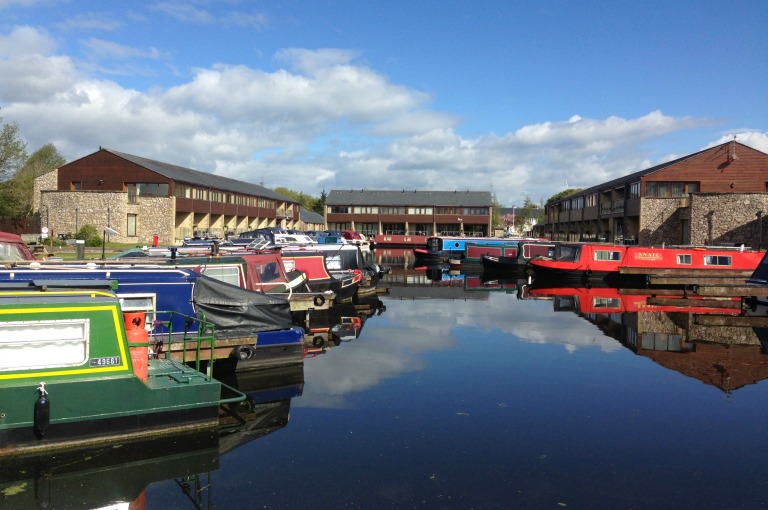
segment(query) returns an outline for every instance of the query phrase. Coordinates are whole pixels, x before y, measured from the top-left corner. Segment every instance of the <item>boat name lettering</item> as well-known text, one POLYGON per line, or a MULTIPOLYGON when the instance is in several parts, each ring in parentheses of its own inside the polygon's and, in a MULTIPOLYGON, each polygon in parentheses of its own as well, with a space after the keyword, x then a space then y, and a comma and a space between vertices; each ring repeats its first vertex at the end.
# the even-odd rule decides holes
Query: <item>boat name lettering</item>
POLYGON ((638 252, 636 253, 635 254, 635 258, 639 259, 652 260, 660 260, 662 257, 660 253, 654 252, 638 252))
POLYGON ((90 367, 109 366, 121 365, 121 360, 120 356, 111 356, 113 357, 92 358, 90 361, 90 367))

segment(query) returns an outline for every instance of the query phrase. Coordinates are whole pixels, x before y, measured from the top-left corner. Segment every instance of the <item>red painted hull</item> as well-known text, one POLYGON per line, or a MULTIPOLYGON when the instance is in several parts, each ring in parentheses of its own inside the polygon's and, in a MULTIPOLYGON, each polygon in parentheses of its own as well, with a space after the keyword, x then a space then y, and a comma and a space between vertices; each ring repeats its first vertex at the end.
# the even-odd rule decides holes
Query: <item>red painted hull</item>
POLYGON ((650 274, 661 271, 673 271, 679 274, 706 272, 751 272, 758 266, 765 253, 761 251, 720 248, 676 247, 648 247, 596 244, 591 243, 577 244, 562 243, 558 245, 553 258, 535 258, 529 261, 537 277, 546 278, 576 278, 601 279, 622 274, 650 274))
MULTIPOLYGON (((570 298, 580 313, 589 314, 597 314, 649 312, 673 312, 726 315, 738 315, 742 312, 740 308, 727 308, 707 306, 703 298, 689 295, 686 301, 681 301, 680 305, 665 305, 649 304, 650 294, 621 294, 618 288, 612 287, 560 287, 556 288, 533 288, 528 290, 528 296, 535 299, 544 297, 559 298, 570 298), (691 305, 691 301, 702 300, 702 306, 691 305)), ((731 298, 734 304, 740 304, 742 298, 731 298)), ((674 297, 682 298, 682 295, 674 297)))

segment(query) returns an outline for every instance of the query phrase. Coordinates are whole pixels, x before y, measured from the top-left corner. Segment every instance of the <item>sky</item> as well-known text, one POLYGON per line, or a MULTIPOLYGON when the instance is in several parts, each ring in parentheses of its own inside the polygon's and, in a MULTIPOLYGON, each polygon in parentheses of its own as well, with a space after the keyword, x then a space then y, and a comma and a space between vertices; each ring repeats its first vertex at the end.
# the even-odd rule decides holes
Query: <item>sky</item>
POLYGON ((0 0, 0 116, 3 124, 15 123, 30 153, 51 142, 68 162, 81 158, 103 147, 274 188, 283 187, 317 197, 334 189, 491 190, 502 207, 521 206, 527 199, 537 204, 564 189, 591 186, 734 139, 768 153, 768 3, 764 0, 712 1, 545 0, 529 2, 510 0, 365 0, 198 0, 178 1, 0 0))

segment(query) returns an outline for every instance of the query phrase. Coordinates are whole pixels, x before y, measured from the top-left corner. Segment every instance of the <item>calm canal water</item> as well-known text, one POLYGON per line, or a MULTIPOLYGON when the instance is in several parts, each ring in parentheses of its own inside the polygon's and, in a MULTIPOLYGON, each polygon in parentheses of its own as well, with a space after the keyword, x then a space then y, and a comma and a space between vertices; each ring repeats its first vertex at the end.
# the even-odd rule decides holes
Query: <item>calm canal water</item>
POLYGON ((189 452, 175 464, 161 457, 141 503, 152 509, 221 508, 288 509, 508 509, 516 508, 631 509, 659 508, 736 509, 764 508, 768 501, 768 381, 768 365, 753 328, 698 327, 689 314, 659 312, 589 314, 573 312, 586 297, 542 298, 511 282, 488 289, 467 275, 427 277, 425 271, 396 267, 383 285, 391 291, 370 300, 376 312, 367 313, 362 327, 335 346, 331 341, 310 351, 302 367, 240 377, 239 385, 251 392, 250 421, 234 424, 231 432, 199 458, 189 452), (181 465, 192 476, 181 478, 181 465))

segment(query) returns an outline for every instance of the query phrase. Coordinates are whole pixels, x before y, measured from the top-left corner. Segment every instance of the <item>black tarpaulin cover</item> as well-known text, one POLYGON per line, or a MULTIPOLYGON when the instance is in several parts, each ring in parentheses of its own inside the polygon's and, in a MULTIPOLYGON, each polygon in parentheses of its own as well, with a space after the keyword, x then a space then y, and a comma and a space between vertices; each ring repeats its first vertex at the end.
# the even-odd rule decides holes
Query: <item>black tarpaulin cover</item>
POLYGON ((245 289, 201 275, 197 277, 193 292, 193 299, 197 316, 215 324, 216 337, 251 336, 260 332, 292 328, 292 320, 289 301, 281 298, 245 289))

